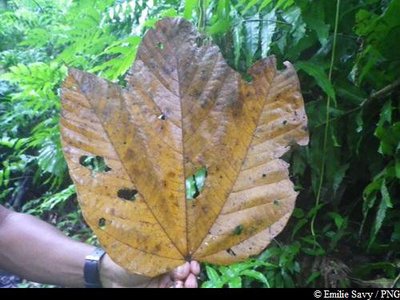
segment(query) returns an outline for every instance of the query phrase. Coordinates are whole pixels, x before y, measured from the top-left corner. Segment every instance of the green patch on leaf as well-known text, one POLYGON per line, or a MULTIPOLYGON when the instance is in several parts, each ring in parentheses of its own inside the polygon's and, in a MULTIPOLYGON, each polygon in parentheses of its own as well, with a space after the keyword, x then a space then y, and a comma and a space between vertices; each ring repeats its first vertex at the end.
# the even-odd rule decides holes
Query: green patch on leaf
POLYGON ((241 225, 236 226, 233 232, 234 235, 239 235, 243 232, 244 226, 240 224, 241 225))
POLYGON ((205 182, 207 175, 207 170, 204 166, 198 170, 193 175, 188 177, 185 182, 186 190, 186 200, 190 200, 194 199, 199 196, 200 192, 204 189, 205 182))
POLYGON ((85 167, 94 172, 99 173, 107 172, 111 170, 112 169, 108 166, 106 164, 103 157, 97 156, 87 156, 85 155, 80 157, 79 161, 81 165, 85 167))

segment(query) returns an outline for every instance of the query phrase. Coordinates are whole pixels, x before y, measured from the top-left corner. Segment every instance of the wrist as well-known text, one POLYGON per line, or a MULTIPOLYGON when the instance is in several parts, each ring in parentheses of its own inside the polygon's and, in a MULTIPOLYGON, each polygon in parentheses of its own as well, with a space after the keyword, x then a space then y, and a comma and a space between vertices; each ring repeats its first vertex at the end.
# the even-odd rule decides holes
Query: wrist
POLYGON ((114 287, 115 280, 114 275, 115 277, 114 264, 115 264, 108 255, 109 254, 105 254, 101 261, 99 265, 99 278, 102 285, 104 288, 114 287))
POLYGON ((100 264, 99 268, 100 282, 104 288, 110 288, 133 287, 146 287, 150 283, 151 279, 143 276, 129 273, 113 261, 107 253, 103 258, 100 264))

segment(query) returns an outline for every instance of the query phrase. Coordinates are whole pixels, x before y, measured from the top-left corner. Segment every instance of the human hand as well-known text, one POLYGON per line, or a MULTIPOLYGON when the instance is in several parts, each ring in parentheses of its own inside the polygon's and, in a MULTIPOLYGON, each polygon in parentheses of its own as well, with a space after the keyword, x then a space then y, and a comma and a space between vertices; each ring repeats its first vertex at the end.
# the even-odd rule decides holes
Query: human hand
POLYGON ((178 288, 197 288, 198 285, 197 280, 197 276, 200 272, 200 267, 199 263, 195 261, 187 262, 169 273, 164 274, 157 277, 151 278, 144 276, 129 273, 124 269, 112 261, 110 257, 106 254, 103 258, 100 265, 100 279, 103 287, 116 287, 124 288, 122 287, 153 288, 167 288, 171 287, 178 288))

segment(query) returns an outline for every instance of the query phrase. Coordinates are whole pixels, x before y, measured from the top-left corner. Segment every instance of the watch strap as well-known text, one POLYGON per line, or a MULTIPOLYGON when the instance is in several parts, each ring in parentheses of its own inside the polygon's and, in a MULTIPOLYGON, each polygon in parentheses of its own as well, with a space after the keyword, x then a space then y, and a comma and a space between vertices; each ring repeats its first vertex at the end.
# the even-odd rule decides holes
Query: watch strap
POLYGON ((85 257, 84 271, 84 275, 85 287, 88 288, 101 288, 102 286, 100 279, 99 269, 99 265, 102 258, 105 254, 106 253, 103 249, 99 248, 96 248, 93 252, 85 257))

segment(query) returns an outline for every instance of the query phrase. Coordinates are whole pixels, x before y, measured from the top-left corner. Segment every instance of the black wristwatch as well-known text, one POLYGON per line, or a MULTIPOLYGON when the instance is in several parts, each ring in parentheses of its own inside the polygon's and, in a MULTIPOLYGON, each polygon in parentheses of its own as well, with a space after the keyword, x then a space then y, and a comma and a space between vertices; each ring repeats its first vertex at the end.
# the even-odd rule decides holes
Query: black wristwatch
POLYGON ((91 254, 86 256, 85 258, 84 271, 84 275, 85 287, 88 288, 102 288, 102 285, 100 280, 99 267, 100 262, 102 258, 106 253, 103 249, 99 248, 96 248, 91 254))

